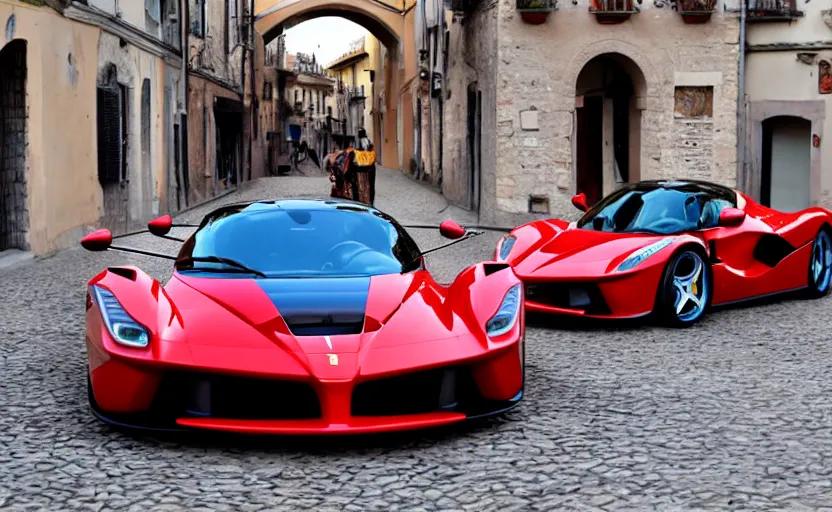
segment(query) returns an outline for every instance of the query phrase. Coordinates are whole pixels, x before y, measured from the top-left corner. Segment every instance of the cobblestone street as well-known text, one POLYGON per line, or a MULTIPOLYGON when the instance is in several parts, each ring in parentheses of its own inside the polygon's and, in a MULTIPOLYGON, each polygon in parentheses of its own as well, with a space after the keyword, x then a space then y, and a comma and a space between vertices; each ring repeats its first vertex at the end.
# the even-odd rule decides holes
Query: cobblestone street
MULTIPOLYGON (((785 300, 715 312, 691 329, 675 330, 640 324, 591 324, 556 321, 528 327, 526 396, 521 406, 502 418, 453 428, 376 437, 295 439, 189 435, 156 436, 115 430, 92 417, 87 405, 84 335, 85 282, 109 264, 135 264, 164 283, 172 272, 171 262, 121 253, 90 254, 79 248, 0 270, 0 471, 0 510, 298 510, 304 506, 323 511, 360 510, 609 510, 780 509, 792 512, 832 505, 832 339, 829 316, 832 300, 785 300)), ((404 223, 437 223, 450 217, 464 224, 475 221, 471 213, 450 206, 439 194, 397 172, 380 170, 376 206, 404 223)), ((327 196, 330 185, 325 177, 291 176, 254 181, 219 202, 294 196, 327 196)), ((429 256, 429 268, 444 283, 468 265, 491 258, 500 233, 489 233, 429 256)), ((141 234, 122 244, 174 253, 177 244, 141 234)), ((424 249, 443 243, 437 233, 414 229, 413 235, 424 249)), ((178 220, 196 222, 218 202, 184 213, 178 220)))

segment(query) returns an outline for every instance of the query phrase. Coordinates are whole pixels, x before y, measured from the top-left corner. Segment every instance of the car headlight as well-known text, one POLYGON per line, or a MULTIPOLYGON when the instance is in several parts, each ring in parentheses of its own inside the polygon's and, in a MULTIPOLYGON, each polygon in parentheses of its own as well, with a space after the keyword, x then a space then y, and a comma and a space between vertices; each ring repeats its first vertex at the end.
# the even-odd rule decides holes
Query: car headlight
POLYGON ((634 252, 629 256, 618 266, 617 271, 626 271, 634 268, 653 255, 672 244, 673 238, 670 236, 634 252))
POLYGON ((109 291, 98 286, 93 286, 95 298, 105 324, 110 334, 117 343, 126 346, 138 348, 143 348, 148 346, 150 339, 150 335, 147 329, 132 318, 124 309, 113 294, 109 291))
POLYGON ((513 235, 505 235, 500 241, 498 245, 498 261, 505 261, 509 255, 512 249, 516 239, 513 235))
POLYGON ((497 313, 487 322, 486 326, 487 334, 492 337, 499 336, 508 332, 513 328, 517 320, 520 311, 521 303, 521 283, 513 287, 507 292, 497 313))

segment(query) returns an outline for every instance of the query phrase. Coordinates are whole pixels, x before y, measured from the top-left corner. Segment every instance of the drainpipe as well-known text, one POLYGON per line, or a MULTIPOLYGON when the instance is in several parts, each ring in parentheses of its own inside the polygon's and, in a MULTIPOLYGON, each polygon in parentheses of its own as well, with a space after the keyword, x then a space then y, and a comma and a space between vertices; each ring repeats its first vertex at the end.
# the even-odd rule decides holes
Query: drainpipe
POLYGON ((745 100, 746 37, 747 0, 741 0, 740 30, 739 41, 739 62, 738 85, 738 131, 737 158, 740 171, 739 175, 741 182, 740 186, 748 193, 749 179, 747 175, 746 160, 746 123, 745 100))
MULTIPOLYGON (((180 0, 180 18, 181 22, 180 31, 181 62, 180 93, 180 129, 183 133, 180 134, 180 167, 183 178, 189 171, 189 153, 187 145, 187 124, 181 122, 182 116, 189 121, 188 111, 189 91, 188 69, 189 65, 189 38, 190 32, 189 5, 188 0, 180 0)), ((189 187, 185 187, 184 193, 186 208, 188 205, 189 187)), ((183 185, 190 181, 182 179, 183 185)))
MULTIPOLYGON (((258 115, 259 109, 255 108, 257 104, 255 72, 256 44, 255 28, 254 23, 255 19, 254 8, 254 0, 249 0, 250 30, 251 51, 250 62, 250 87, 252 102, 252 133, 259 133, 259 127, 255 124, 259 122, 258 115)), ((253 160, 253 138, 250 142, 250 161, 248 174, 248 180, 252 180, 253 160)))

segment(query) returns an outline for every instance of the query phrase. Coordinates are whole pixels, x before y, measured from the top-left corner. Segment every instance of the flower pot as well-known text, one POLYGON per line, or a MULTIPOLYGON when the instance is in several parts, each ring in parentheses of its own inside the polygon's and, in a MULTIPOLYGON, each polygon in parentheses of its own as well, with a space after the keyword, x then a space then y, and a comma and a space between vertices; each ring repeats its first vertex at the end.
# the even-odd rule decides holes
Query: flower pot
POLYGON ((525 23, 533 25, 540 25, 545 23, 550 15, 550 11, 521 11, 520 14, 521 18, 525 23))
POLYGON ((700 12, 692 11, 687 12, 682 12, 681 15, 682 19, 685 24, 700 24, 708 22, 710 20, 713 13, 712 11, 704 11, 700 12))
POLYGON ((600 11, 595 12, 597 22, 601 24, 619 24, 624 22, 630 19, 632 13, 626 12, 607 13, 600 11))

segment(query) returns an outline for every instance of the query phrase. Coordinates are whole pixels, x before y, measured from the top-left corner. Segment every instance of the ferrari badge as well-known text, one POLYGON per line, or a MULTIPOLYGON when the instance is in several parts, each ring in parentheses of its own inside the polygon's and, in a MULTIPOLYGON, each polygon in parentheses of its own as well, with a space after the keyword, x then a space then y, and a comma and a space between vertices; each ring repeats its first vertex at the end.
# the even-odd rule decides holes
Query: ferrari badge
POLYGON ((329 358, 329 362, 331 366, 338 366, 339 362, 337 354, 328 354, 329 358))

